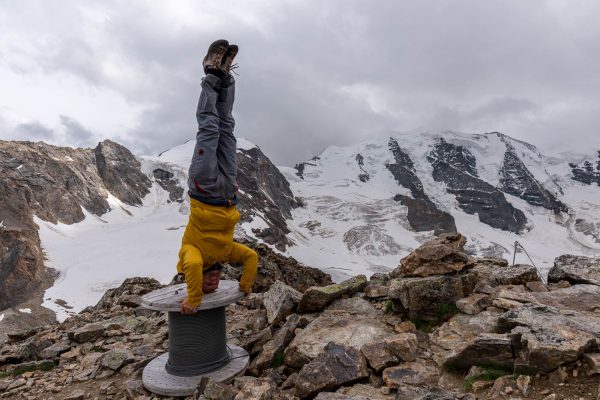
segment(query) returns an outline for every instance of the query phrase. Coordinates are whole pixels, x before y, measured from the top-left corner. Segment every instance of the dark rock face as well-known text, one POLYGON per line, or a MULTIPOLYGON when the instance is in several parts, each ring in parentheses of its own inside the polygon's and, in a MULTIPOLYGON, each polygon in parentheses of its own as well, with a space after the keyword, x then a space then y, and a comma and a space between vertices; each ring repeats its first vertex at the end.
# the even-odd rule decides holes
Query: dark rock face
POLYGON ((315 164, 310 161, 315 161, 319 160, 319 156, 314 156, 311 160, 304 162, 296 164, 294 168, 297 170, 296 175, 303 179, 303 175, 306 164, 307 165, 315 166, 317 164, 315 164))
POLYGON ((446 183, 448 192, 455 195, 461 209, 470 214, 478 214, 480 221, 496 228, 517 233, 523 230, 527 221, 523 212, 510 204, 499 190, 479 178, 477 172, 475 158, 465 147, 449 143, 441 137, 427 157, 433 168, 433 177, 436 181, 446 183))
POLYGON ((402 195, 395 195, 394 200, 399 201, 408 208, 407 218, 412 228, 418 231, 428 231, 433 230, 436 235, 447 232, 456 232, 456 228, 454 218, 450 214, 438 209, 425 193, 423 187, 422 183, 415 173, 414 165, 410 157, 399 145, 395 139, 390 138, 389 145, 390 150, 394 156, 395 163, 385 165, 400 185, 410 190, 412 198, 402 195))
POLYGON ((369 174, 365 171, 363 167, 364 165, 364 158, 361 154, 357 154, 355 158, 359 166, 361 172, 358 177, 361 182, 367 182, 370 178, 369 174))
POLYGON ((499 172, 500 178, 500 189, 505 192, 525 200, 530 204, 543 207, 547 209, 552 210, 556 213, 565 212, 568 210, 566 206, 556 198, 554 194, 545 189, 541 183, 537 181, 521 160, 517 155, 514 148, 509 142, 505 141, 507 147, 502 166, 499 172))
POLYGON ((587 160, 579 164, 571 163, 569 165, 571 168, 573 175, 571 179, 588 185, 595 184, 600 186, 600 151, 597 152, 598 159, 595 163, 595 167, 593 161, 587 160))
POLYGON ((439 235, 443 233, 447 233, 456 232, 457 230, 453 216, 446 212, 438 209, 433 202, 420 199, 413 199, 407 196, 398 194, 394 196, 394 200, 399 201, 408 208, 407 214, 407 218, 412 228, 418 231, 424 231, 433 230, 435 235, 439 235))
POLYGON ((96 215, 101 215, 108 211, 107 191, 126 203, 135 205, 141 203, 141 197, 148 192, 149 180, 140 170, 140 165, 133 155, 123 147, 113 142, 105 141, 95 149, 79 149, 57 147, 43 143, 0 141, 0 220, 3 226, 0 230, 0 304, 0 310, 20 303, 30 298, 32 293, 48 287, 52 280, 51 274, 43 267, 43 255, 36 226, 33 221, 33 214, 46 221, 71 224, 82 221, 85 217, 81 207, 96 215))
POLYGON ((153 175, 156 181, 163 189, 169 193, 169 200, 179 202, 179 203, 183 202, 183 198, 184 190, 179 186, 178 181, 174 176, 174 174, 170 172, 163 169, 158 168, 153 170, 153 175))
POLYGON ((248 150, 238 149, 237 157, 238 165, 238 183, 240 188, 238 208, 242 216, 242 221, 251 221, 255 218, 256 210, 260 210, 268 227, 254 232, 258 237, 282 250, 290 243, 286 236, 289 231, 285 220, 291 218, 291 210, 299 205, 290 189, 289 184, 285 178, 280 172, 262 152, 257 146, 248 150))
POLYGON ((121 145, 109 140, 105 140, 99 144, 94 151, 98 173, 107 189, 115 196, 125 203, 132 205, 141 205, 143 197, 148 194, 151 183, 147 176, 141 170, 141 164, 132 154, 128 149, 121 145))

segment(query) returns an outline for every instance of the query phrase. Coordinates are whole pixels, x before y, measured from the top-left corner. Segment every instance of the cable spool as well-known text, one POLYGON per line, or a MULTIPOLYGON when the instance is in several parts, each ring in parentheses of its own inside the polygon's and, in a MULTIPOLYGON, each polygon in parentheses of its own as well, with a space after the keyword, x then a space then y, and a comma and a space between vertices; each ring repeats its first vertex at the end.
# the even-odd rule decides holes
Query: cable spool
POLYGON ((199 309, 195 314, 185 315, 179 313, 179 303, 187 296, 185 284, 170 286, 150 293, 142 297, 142 305, 148 309, 168 312, 169 351, 152 360, 144 369, 142 378, 144 386, 152 392, 168 396, 189 396, 193 394, 202 377, 209 377, 218 382, 228 382, 245 371, 249 362, 249 354, 242 348, 226 342, 226 318, 225 307, 243 297, 244 293, 238 290, 238 282, 225 280, 219 282, 219 288, 213 293, 205 294, 199 309))

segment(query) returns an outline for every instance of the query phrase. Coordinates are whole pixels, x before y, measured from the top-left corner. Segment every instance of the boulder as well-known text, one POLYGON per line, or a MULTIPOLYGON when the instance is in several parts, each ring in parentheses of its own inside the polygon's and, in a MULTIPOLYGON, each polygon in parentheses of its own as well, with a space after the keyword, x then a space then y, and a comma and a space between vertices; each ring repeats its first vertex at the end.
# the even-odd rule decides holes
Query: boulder
POLYGON ((535 281, 539 281, 538 273, 535 267, 531 265, 521 264, 516 264, 511 266, 507 266, 502 268, 497 268, 493 270, 493 277, 498 285, 520 285, 535 281))
POLYGON ((456 301, 472 294, 478 279, 477 274, 465 273, 460 273, 452 276, 448 275, 394 279, 390 282, 389 291, 389 297, 393 299, 398 299, 410 319, 433 320, 439 320, 442 315, 450 308, 454 308, 456 301))
POLYGON ((477 399, 473 395, 453 392, 440 388, 430 387, 426 388, 422 388, 411 386, 403 386, 398 388, 396 399, 425 400, 473 400, 477 399))
POLYGON ((390 274, 394 277, 425 277, 435 275, 440 275, 459 272, 466 266, 474 262, 474 258, 466 254, 462 251, 466 242, 466 238, 463 235, 454 233, 445 233, 424 244, 402 259, 399 266, 390 274))
POLYGON ((273 284, 272 284, 268 291, 264 293, 263 300, 263 304, 267 313, 267 318, 270 324, 277 325, 293 312, 295 307, 300 301, 302 294, 298 291, 282 282, 278 280, 273 284))
POLYGON ((100 365, 111 370, 116 371, 120 369, 125 365, 130 362, 134 360, 132 353, 128 350, 124 349, 111 349, 102 356, 100 360, 100 365))
POLYGON ((583 284, 581 283, 600 285, 600 258, 593 258, 581 256, 567 255, 562 255, 555 259, 554 265, 549 272, 548 277, 548 282, 559 282, 563 280, 570 282, 572 284, 583 284))
POLYGON ((584 311, 595 311, 600 309, 600 286, 587 284, 579 284, 566 288, 558 289, 551 292, 538 292, 528 293, 528 297, 531 301, 565 310, 584 311))
POLYGON ((596 340, 600 335, 600 317, 592 314, 577 312, 570 310, 561 310, 557 308, 536 304, 526 304, 521 307, 507 312, 499 318, 497 329, 501 332, 506 332, 510 334, 515 360, 515 368, 519 368, 549 372, 563 365, 577 360, 595 346, 596 340))
POLYGON ((369 377, 366 361, 360 351, 353 347, 331 342, 326 345, 323 353, 308 363, 303 366, 295 380, 295 386, 297 395, 301 398, 311 397, 319 392, 329 390, 334 390, 343 385, 350 383, 369 377))
POLYGON ((88 342, 93 341, 97 339, 103 335, 105 331, 105 327, 99 323, 89 323, 73 331, 68 332, 69 339, 76 341, 80 343, 88 342))
POLYGON ((308 288, 304 293, 298 306, 298 312, 303 312, 322 311, 325 307, 328 304, 334 300, 343 296, 352 294, 363 290, 367 284, 367 280, 365 275, 359 275, 340 283, 321 287, 315 286, 308 288))
POLYGON ((275 332, 272 339, 266 342, 262 347, 262 349, 259 354, 251 363, 249 367, 249 372, 254 375, 259 375, 263 370, 271 367, 275 367, 279 364, 283 362, 284 350, 294 338, 294 333, 300 321, 301 317, 297 313, 290 316, 279 330, 275 332))
POLYGON ((496 363, 501 365, 512 366, 513 360, 509 337, 504 334, 504 339, 493 334, 498 318, 503 314, 485 311, 477 315, 458 314, 442 325, 430 334, 431 348, 433 355, 433 359, 440 367, 455 368, 466 370, 475 365, 489 365, 496 363))
POLYGON ((70 341, 65 339, 66 340, 61 340, 43 349, 39 354, 40 358, 48 359, 57 357, 61 354, 66 352, 70 350, 72 346, 71 347, 70 341))
POLYGON ((335 393, 327 392, 320 392, 315 398, 315 400, 393 400, 396 396, 384 394, 378 388, 364 384, 355 384, 355 385, 338 389, 335 393))
POLYGON ((304 329, 300 331, 285 350, 285 364, 295 368, 300 368, 305 364, 318 356, 329 342, 342 343, 359 349, 367 343, 380 342, 393 335, 393 330, 386 324, 374 318, 340 312, 333 313, 325 312, 313 321, 304 329))

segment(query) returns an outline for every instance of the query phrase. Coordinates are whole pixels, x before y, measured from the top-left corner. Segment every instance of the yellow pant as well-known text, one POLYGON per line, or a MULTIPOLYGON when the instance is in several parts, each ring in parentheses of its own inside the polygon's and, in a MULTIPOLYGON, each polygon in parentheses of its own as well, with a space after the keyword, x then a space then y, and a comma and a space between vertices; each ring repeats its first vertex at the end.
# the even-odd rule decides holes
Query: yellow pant
POLYGON ((243 245, 233 242, 234 227, 240 219, 240 215, 235 206, 215 206, 206 204, 190 198, 190 216, 182 240, 177 267, 177 271, 184 274, 187 285, 187 303, 195 307, 201 304, 203 294, 202 290, 203 272, 216 262, 238 264, 243 264, 243 272, 240 281, 240 289, 250 294, 256 276, 258 261, 258 256, 255 251, 243 245))

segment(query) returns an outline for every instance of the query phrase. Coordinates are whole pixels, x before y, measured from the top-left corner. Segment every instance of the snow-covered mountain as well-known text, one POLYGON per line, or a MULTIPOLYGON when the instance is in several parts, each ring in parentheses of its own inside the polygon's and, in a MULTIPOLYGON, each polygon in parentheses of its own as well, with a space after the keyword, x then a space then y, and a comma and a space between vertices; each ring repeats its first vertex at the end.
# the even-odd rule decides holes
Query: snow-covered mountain
MULTIPOLYGON (((469 250, 475 254, 512 258, 515 240, 521 243, 538 267, 547 271, 556 256, 567 253, 600 255, 600 186, 598 182, 600 159, 569 156, 551 157, 543 155, 533 146, 499 133, 479 134, 409 132, 379 137, 348 147, 330 147, 313 159, 291 168, 281 168, 291 185, 294 194, 300 197, 305 207, 293 210, 289 237, 297 243, 287 251, 294 257, 334 273, 362 273, 395 267, 400 258, 436 233, 455 229, 467 236, 469 250)), ((525 253, 518 253, 516 261, 530 263, 525 253)))
MULTIPOLYGON (((567 253, 600 256, 600 152, 585 156, 541 154, 534 146, 497 133, 471 135, 451 132, 415 132, 381 135, 349 147, 330 147, 317 156, 293 168, 275 167, 256 145, 238 138, 238 151, 241 221, 235 235, 270 244, 281 252, 330 273, 337 280, 356 274, 392 270, 402 257, 437 233, 457 230, 468 237, 467 249, 474 254, 512 258, 513 244, 518 240, 538 267, 547 271, 556 256, 567 253)), ((187 172, 195 144, 191 141, 153 157, 140 157, 137 175, 130 169, 137 164, 128 160, 125 169, 115 169, 116 162, 102 163, 102 156, 83 149, 53 149, 50 157, 34 149, 38 144, 20 144, 41 158, 41 153, 57 167, 35 172, 35 164, 29 165, 25 180, 19 171, 23 149, 12 157, 16 171, 1 183, 5 188, 22 187, 34 220, 48 265, 60 272, 56 281, 44 294, 45 305, 58 312, 59 319, 97 301, 108 287, 116 286, 126 277, 143 274, 167 283, 174 274, 177 254, 189 207, 186 194, 187 172), (48 218, 48 211, 68 200, 68 215, 77 215, 76 219, 48 218), (34 189, 41 175, 58 195, 34 189), (73 162, 76 157, 86 157, 96 166, 91 173, 85 163, 73 162), (100 207, 89 208, 87 199, 91 196, 100 207), (99 187, 88 193, 72 188, 99 187), (146 176, 140 191, 131 189, 146 176)), ((19 230, 5 210, 0 235, 5 242, 19 230)), ((20 264, 17 255, 0 258, 0 271, 11 276, 7 266, 20 264)), ((516 262, 530 262, 524 253, 518 253, 516 262)), ((22 245, 36 245, 37 235, 22 245)), ((13 145, 8 142, 7 159, 13 145)))

